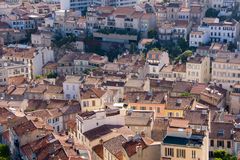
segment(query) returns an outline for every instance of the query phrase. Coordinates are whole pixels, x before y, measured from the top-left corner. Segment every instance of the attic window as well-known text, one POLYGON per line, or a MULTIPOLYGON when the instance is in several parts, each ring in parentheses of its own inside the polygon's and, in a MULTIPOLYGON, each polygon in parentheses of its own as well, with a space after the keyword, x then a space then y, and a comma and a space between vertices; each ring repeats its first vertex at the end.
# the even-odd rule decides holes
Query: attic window
POLYGON ((219 130, 217 134, 219 136, 224 136, 224 130, 219 130))
POLYGON ((182 99, 177 99, 176 102, 176 106, 181 106, 182 102, 182 99))

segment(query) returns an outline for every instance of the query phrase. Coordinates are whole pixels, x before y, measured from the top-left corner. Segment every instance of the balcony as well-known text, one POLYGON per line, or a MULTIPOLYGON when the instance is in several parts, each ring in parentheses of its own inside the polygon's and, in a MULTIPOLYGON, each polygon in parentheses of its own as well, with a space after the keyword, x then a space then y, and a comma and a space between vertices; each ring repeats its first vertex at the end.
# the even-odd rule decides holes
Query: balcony
POLYGON ((115 21, 108 21, 107 23, 108 27, 115 27, 115 21))
POLYGON ((124 26, 126 28, 133 28, 133 24, 130 22, 131 23, 126 23, 125 21, 124 26))

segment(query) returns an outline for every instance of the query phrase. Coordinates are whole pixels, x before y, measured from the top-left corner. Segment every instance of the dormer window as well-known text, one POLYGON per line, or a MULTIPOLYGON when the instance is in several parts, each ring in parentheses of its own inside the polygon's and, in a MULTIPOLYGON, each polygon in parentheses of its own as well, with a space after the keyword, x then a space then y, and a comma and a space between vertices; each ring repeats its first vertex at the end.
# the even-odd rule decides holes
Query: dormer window
POLYGON ((224 130, 219 130, 217 134, 219 136, 224 136, 224 130))

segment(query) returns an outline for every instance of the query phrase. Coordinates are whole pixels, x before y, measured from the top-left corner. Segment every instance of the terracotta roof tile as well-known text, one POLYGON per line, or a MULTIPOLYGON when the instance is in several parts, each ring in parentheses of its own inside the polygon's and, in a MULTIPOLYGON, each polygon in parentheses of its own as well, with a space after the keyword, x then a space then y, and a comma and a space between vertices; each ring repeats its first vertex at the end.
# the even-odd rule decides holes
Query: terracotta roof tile
POLYGON ((232 140, 233 136, 232 132, 234 128, 234 125, 231 123, 217 122, 213 122, 212 121, 211 126, 209 137, 211 139, 221 139, 232 140))
POLYGON ((193 98, 183 97, 169 97, 168 96, 167 101, 165 109, 183 110, 187 109, 187 108, 191 107, 192 104, 194 100, 193 98))
POLYGON ((128 141, 127 140, 126 138, 125 138, 121 135, 118 136, 113 138, 103 143, 105 144, 103 144, 104 148, 105 148, 118 159, 120 159, 118 160, 122 159, 122 144, 128 141))
POLYGON ((199 96, 201 92, 205 90, 204 89, 207 87, 207 84, 203 83, 198 83, 193 85, 191 90, 190 93, 195 94, 199 94, 199 96))
POLYGON ((128 156, 128 157, 132 157, 135 153, 136 155, 136 147, 138 146, 142 146, 142 148, 143 150, 148 147, 144 141, 143 141, 141 137, 135 137, 137 136, 133 137, 133 139, 122 144, 122 145, 128 156))
POLYGON ((101 98, 106 92, 106 90, 103 90, 99 88, 93 88, 89 89, 86 91, 81 92, 81 95, 82 99, 98 98, 101 98))
POLYGON ((94 146, 92 149, 99 157, 103 159, 103 145, 101 144, 94 146))
POLYGON ((122 127, 121 125, 105 125, 98 127, 94 129, 88 131, 82 134, 90 141, 92 141, 105 135, 109 134, 113 132, 113 129, 118 129, 122 127))

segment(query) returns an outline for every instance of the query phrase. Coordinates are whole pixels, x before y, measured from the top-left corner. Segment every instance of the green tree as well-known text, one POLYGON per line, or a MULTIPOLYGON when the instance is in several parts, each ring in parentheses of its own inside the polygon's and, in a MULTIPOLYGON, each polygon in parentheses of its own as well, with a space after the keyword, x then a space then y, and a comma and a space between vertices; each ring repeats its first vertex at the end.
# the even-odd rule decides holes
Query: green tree
POLYGON ((152 29, 154 30, 149 30, 148 33, 148 38, 157 38, 158 34, 156 30, 152 29))
POLYGON ((234 52, 236 48, 237 47, 233 44, 235 43, 230 42, 228 45, 228 50, 231 50, 229 51, 234 52))
POLYGON ((0 160, 10 160, 10 151, 8 146, 3 144, 0 144, 0 160))
POLYGON ((184 92, 179 95, 182 97, 190 97, 191 95, 192 94, 188 92, 184 92))
POLYGON ((136 52, 135 51, 137 50, 137 47, 135 43, 131 43, 130 46, 130 50, 128 51, 132 54, 136 52))
POLYGON ((183 52, 187 50, 189 47, 188 42, 183 38, 179 38, 181 39, 178 39, 177 43, 183 52))
POLYGON ((178 46, 174 45, 169 49, 168 47, 168 51, 171 58, 175 58, 176 57, 180 54, 182 53, 182 52, 181 48, 177 45, 178 46))
POLYGON ((91 69, 85 69, 83 72, 84 74, 89 75, 91 71, 91 69))
POLYGON ((237 160, 237 157, 232 155, 231 155, 224 150, 218 150, 214 151, 214 160, 237 160))
POLYGON ((63 45, 68 46, 71 42, 75 42, 77 39, 77 37, 73 34, 69 34, 63 37, 61 34, 61 33, 57 34, 56 34, 53 41, 54 46, 59 47, 59 48, 63 46, 63 45))
POLYGON ((205 16, 206 17, 211 17, 216 18, 218 16, 219 12, 218 10, 217 12, 217 10, 213 8, 210 8, 206 11, 205 16))
POLYGON ((47 78, 56 78, 57 77, 57 73, 53 72, 47 74, 47 78))
POLYGON ((36 74, 35 79, 41 79, 42 77, 42 75, 37 75, 36 74))
POLYGON ((176 62, 179 62, 180 60, 184 63, 187 62, 187 58, 192 56, 193 52, 191 50, 187 50, 181 54, 177 57, 175 58, 176 62))

